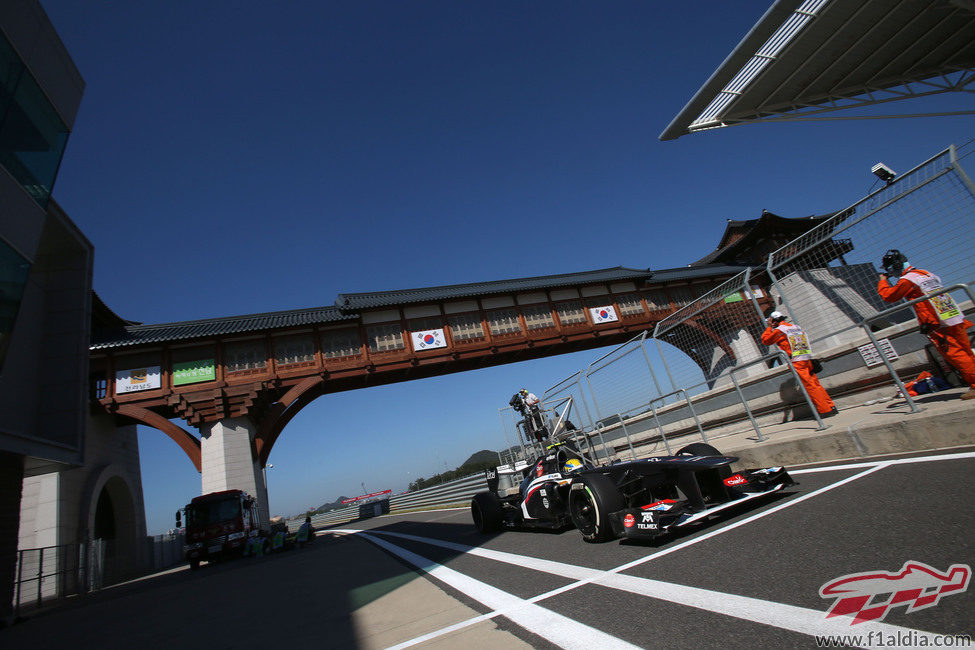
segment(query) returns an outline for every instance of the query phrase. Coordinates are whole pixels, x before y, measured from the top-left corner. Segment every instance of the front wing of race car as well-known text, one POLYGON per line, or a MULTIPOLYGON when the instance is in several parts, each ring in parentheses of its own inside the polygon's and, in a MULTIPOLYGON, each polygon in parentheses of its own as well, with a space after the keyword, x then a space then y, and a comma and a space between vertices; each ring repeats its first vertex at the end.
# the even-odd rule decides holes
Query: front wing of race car
POLYGON ((720 512, 769 495, 782 489, 796 484, 783 467, 742 470, 722 480, 728 499, 714 500, 699 508, 692 507, 688 500, 666 499, 609 513, 608 518, 616 537, 639 539, 651 539, 677 528, 687 526, 712 516, 720 512))

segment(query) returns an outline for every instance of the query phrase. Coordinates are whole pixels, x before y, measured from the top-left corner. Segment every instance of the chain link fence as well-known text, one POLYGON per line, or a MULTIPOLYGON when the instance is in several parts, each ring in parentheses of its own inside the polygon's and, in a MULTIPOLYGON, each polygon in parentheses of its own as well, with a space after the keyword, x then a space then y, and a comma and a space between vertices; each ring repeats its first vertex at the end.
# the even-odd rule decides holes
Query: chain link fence
POLYGON ((913 264, 938 274, 963 309, 973 309, 967 285, 975 279, 975 188, 959 162, 966 156, 952 146, 852 205, 821 221, 809 231, 771 253, 765 268, 751 268, 688 302, 658 323, 652 333, 645 332, 552 386, 541 396, 544 405, 571 397, 587 444, 595 445, 597 457, 620 457, 661 451, 673 438, 689 434, 707 441, 706 430, 737 422, 750 424, 761 440, 763 424, 783 420, 783 410, 812 406, 788 361, 761 343, 766 314, 774 309, 784 312, 807 332, 815 354, 826 363, 820 376, 839 393, 900 382, 896 373, 906 375, 938 362, 909 309, 890 310, 877 293, 881 258, 888 249, 902 250, 913 264), (896 366, 867 360, 875 332, 898 359, 896 366))

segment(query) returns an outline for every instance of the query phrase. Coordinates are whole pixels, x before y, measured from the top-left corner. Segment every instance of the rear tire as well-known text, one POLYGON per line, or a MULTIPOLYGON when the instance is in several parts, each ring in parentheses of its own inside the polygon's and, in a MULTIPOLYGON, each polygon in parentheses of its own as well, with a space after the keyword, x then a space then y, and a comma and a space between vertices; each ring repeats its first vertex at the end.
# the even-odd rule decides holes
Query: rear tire
POLYGON ((589 543, 602 542, 615 536, 608 518, 609 514, 623 509, 625 504, 614 481, 606 475, 598 474, 590 474, 574 480, 569 493, 569 512, 573 523, 580 532, 584 540, 589 543), (582 484, 582 488, 575 487, 582 484))
POLYGON ((503 520, 501 500, 494 492, 487 491, 474 494, 471 504, 471 515, 475 526, 480 533, 487 534, 499 531, 503 520))
POLYGON ((680 449, 676 454, 676 456, 722 456, 723 454, 713 446, 705 443, 693 443, 680 449))

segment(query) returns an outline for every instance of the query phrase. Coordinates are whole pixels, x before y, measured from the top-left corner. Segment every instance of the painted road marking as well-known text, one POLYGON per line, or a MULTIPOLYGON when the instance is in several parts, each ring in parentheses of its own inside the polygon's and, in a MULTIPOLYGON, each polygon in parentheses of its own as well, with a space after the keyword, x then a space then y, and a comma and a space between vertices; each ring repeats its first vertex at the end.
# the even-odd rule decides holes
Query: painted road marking
POLYGON ((505 616, 523 628, 546 639, 562 648, 588 650, 595 648, 634 648, 639 647, 611 635, 513 595, 488 584, 475 579, 367 533, 358 534, 422 570, 442 582, 491 608, 495 615, 505 616))
POLYGON ((975 452, 963 452, 951 454, 935 455, 889 460, 880 460, 863 462, 793 470, 788 470, 790 475, 796 475, 808 473, 843 470, 844 469, 861 469, 876 466, 881 464, 885 466, 937 461, 975 458, 975 452))
MULTIPOLYGON (((805 472, 868 468, 867 470, 730 525, 637 560, 606 571, 601 571, 535 558, 399 533, 380 531, 380 534, 409 539, 553 574, 576 579, 575 583, 537 596, 529 600, 532 604, 587 584, 592 583, 707 610, 811 635, 848 632, 848 622, 839 619, 825 620, 824 612, 772 602, 623 575, 620 572, 725 532, 806 500, 891 465, 975 457, 975 453, 953 454, 871 462, 800 470, 805 472), (841 623, 839 630, 831 629, 832 620, 841 623)), ((400 644, 395 648, 404 648, 494 616, 491 612, 400 644)), ((913 632, 933 643, 933 635, 917 630, 879 623, 875 630, 913 632)))

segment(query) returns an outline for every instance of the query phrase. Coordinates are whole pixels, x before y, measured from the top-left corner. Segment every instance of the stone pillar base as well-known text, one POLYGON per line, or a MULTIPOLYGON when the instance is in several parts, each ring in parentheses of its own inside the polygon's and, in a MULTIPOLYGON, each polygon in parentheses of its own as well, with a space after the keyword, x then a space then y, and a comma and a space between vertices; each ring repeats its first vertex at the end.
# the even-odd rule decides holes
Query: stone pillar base
POLYGON ((232 418, 213 423, 206 424, 201 427, 202 477, 202 494, 232 489, 244 490, 258 501, 262 528, 269 525, 269 512, 266 486, 262 468, 253 459, 251 451, 257 428, 248 418, 232 418))

